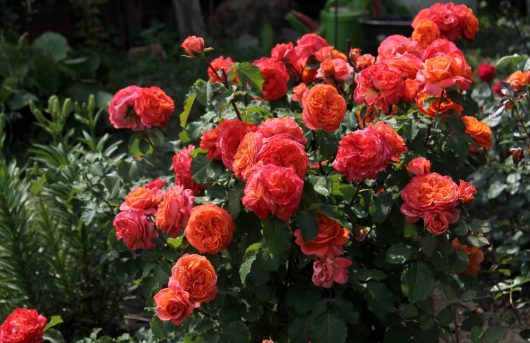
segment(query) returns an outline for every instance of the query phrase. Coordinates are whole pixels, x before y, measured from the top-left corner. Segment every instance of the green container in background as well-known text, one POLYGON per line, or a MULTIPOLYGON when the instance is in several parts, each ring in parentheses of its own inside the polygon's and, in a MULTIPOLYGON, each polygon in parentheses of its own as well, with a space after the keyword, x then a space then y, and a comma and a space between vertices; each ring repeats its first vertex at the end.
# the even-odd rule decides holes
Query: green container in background
POLYGON ((363 39, 362 28, 358 20, 362 16, 366 13, 363 9, 354 8, 353 1, 341 0, 337 1, 333 0, 329 0, 326 4, 325 8, 320 13, 321 24, 319 33, 323 35, 330 44, 334 46, 338 50, 347 53, 347 41, 350 41, 352 47, 361 47, 363 43, 363 39), (338 3, 337 14, 335 11, 335 4, 338 3), (335 25, 335 18, 337 18, 337 22, 335 25))

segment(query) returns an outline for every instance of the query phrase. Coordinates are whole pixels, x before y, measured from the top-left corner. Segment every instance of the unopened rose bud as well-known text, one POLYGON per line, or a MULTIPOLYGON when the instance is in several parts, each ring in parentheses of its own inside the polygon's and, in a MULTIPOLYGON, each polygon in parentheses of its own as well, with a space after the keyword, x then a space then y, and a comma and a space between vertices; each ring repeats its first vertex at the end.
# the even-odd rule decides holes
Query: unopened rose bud
POLYGON ((185 51, 188 56, 192 58, 199 56, 203 53, 204 49, 204 41, 203 37, 189 36, 184 41, 181 46, 185 51))

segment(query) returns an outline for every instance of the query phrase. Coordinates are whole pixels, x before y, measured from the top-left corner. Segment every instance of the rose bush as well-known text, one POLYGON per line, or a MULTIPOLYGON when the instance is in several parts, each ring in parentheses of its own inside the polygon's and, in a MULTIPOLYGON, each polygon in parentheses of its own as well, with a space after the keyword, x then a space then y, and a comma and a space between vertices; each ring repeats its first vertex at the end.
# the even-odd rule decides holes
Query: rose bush
MULTIPOLYGON (((479 23, 469 7, 437 4, 417 15, 412 37, 390 36, 381 43, 377 56, 364 55, 357 49, 342 54, 316 34, 305 35, 295 43, 277 44, 268 55, 248 64, 220 56, 210 60, 211 51, 199 37, 189 37, 182 46, 188 57, 204 60, 209 80, 198 80, 190 89, 179 120, 183 130, 172 146, 178 147, 173 156, 174 175, 162 176, 168 185, 132 189, 115 221, 116 237, 141 255, 155 251, 157 258, 139 280, 153 299, 151 330, 161 339, 177 332, 191 342, 251 342, 269 339, 279 342, 407 342, 458 341, 462 331, 469 331, 475 342, 500 340, 505 332, 483 313, 489 309, 488 292, 478 281, 487 252, 486 226, 466 210, 483 191, 467 180, 464 165, 483 166, 492 139, 488 124, 476 118, 480 110, 472 96, 473 74, 464 54, 454 42, 461 38, 474 39, 479 23), (155 264, 159 276, 154 280, 146 277, 155 264), (192 108, 203 113, 194 117, 192 108)), ((109 110, 112 119, 119 112, 129 127, 111 120, 115 128, 138 130, 150 138, 150 127, 165 126, 172 104, 159 89, 130 87, 116 93, 109 110)), ((507 78, 518 92, 529 83, 524 72, 507 78)), ((481 72, 481 78, 490 78, 490 70, 481 72)), ((152 150, 161 148, 154 142, 150 142, 152 150)))

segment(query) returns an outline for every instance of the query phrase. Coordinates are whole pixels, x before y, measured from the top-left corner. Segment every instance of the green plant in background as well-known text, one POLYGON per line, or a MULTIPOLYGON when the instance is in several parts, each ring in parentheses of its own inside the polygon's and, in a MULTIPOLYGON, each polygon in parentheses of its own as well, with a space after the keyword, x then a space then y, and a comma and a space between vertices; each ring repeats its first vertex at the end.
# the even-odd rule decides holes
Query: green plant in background
POLYGON ((65 327, 64 334, 68 337, 84 335, 94 327, 101 327, 107 332, 114 332, 118 325, 124 325, 123 308, 126 303, 123 298, 133 289, 132 275, 127 268, 130 258, 122 258, 120 250, 112 250, 115 240, 111 222, 118 204, 116 198, 128 184, 130 174, 135 172, 133 160, 119 152, 120 141, 111 141, 110 135, 94 136, 103 110, 96 107, 95 97, 91 96, 86 104, 51 97, 44 113, 36 104, 30 104, 38 125, 49 137, 48 141, 34 145, 29 152, 30 162, 27 166, 17 167, 15 161, 8 161, 2 151, 0 170, 1 204, 0 227, 0 290, 2 300, 7 306, 0 307, 0 315, 5 316, 14 306, 32 306, 46 313, 57 314, 63 318, 65 327), (76 123, 74 127, 67 125, 69 119, 74 119, 76 123))

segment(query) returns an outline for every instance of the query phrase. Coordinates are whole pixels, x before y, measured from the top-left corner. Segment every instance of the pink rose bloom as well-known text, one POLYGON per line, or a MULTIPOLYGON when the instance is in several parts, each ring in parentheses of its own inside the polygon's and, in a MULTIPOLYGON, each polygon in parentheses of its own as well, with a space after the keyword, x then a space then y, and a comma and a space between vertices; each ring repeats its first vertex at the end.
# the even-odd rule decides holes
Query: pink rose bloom
POLYGON ((266 165, 256 166, 250 173, 244 189, 244 195, 242 202, 246 209, 254 213, 262 220, 266 218, 271 213, 281 220, 287 221, 297 210, 302 193, 304 183, 291 168, 282 167, 270 164, 266 165))
POLYGON ((282 135, 278 135, 266 140, 256 156, 256 161, 265 164, 273 164, 277 166, 290 168, 302 179, 304 179, 309 165, 309 159, 305 151, 304 145, 301 144, 287 137, 282 137, 282 135))
POLYGON ((421 70, 423 65, 421 59, 414 55, 409 53, 405 53, 405 54, 394 57, 389 58, 384 61, 385 64, 393 68, 400 70, 402 74, 403 79, 415 79, 418 71, 421 70))
POLYGON ((194 306, 190 300, 188 292, 180 288, 164 288, 157 293, 154 297, 154 301, 156 305, 156 313, 160 320, 165 321, 171 321, 174 325, 178 325, 185 321, 193 312, 194 306))
POLYGON ((146 130, 146 127, 141 122, 140 117, 134 112, 134 103, 141 95, 142 88, 134 85, 123 88, 116 93, 115 94, 108 105, 109 118, 110 122, 114 128, 127 128, 136 131, 146 130))
POLYGON ((154 223, 148 219, 146 215, 142 212, 131 210, 128 210, 121 212, 114 218, 113 225, 115 229, 116 237, 118 240, 122 240, 129 249, 133 250, 146 249, 150 249, 155 247, 155 241, 158 236, 154 223))
POLYGON ((175 184, 183 186, 185 188, 192 190, 194 195, 198 195, 201 190, 201 186, 195 182, 192 176, 192 158, 189 154, 195 149, 195 145, 188 145, 188 147, 180 150, 175 153, 172 159, 172 164, 175 175, 175 184))
POLYGON ((301 83, 294 87, 293 88, 293 95, 292 99, 297 102, 302 103, 303 98, 308 89, 305 83, 303 82, 301 82, 301 83))
POLYGON ((193 206, 194 198, 192 191, 179 185, 176 185, 167 189, 156 213, 156 224, 159 229, 167 233, 171 237, 177 237, 181 230, 185 228, 190 217, 193 206))
POLYGON ((423 157, 417 157, 419 158, 415 158, 409 162, 406 166, 407 170, 414 175, 420 175, 429 174, 430 172, 431 162, 427 159, 423 157))
POLYGON ((374 105, 388 113, 390 105, 398 103, 404 92, 405 84, 403 80, 401 71, 384 64, 375 64, 363 70, 356 76, 355 81, 357 84, 354 94, 355 101, 358 103, 365 103, 370 106, 374 105))
POLYGON ((392 35, 385 38, 380 44, 378 50, 378 57, 379 61, 383 61, 389 58, 395 57, 406 53, 410 53, 414 55, 419 55, 418 46, 417 42, 407 37, 400 35, 392 35))
POLYGON ((260 123, 257 129, 257 132, 261 133, 263 138, 270 138, 277 135, 281 135, 289 138, 303 145, 307 143, 307 140, 304 136, 304 134, 302 129, 291 117, 287 116, 286 117, 276 118, 270 118, 260 123))
POLYGON ((421 58, 424 61, 431 58, 448 55, 449 54, 458 53, 463 54, 461 50, 452 42, 444 38, 440 38, 433 41, 423 52, 421 58))
POLYGON ((318 35, 313 33, 305 34, 297 41, 295 49, 299 57, 298 65, 305 66, 309 57, 317 52, 321 49, 329 45, 327 41, 322 37, 318 35))
POLYGON ((333 258, 328 256, 323 258, 315 258, 313 269, 314 272, 312 278, 314 285, 326 288, 332 288, 333 283, 344 284, 348 282, 348 268, 353 264, 350 260, 340 257, 333 258))
POLYGON ((457 222, 459 218, 459 212, 455 209, 444 211, 433 211, 427 212, 424 216, 424 220, 427 231, 435 235, 440 235, 444 233, 448 230, 449 225, 457 222))
POLYGON ((266 100, 277 100, 287 94, 288 87, 287 83, 289 79, 289 75, 285 66, 283 63, 271 58, 264 57, 253 62, 253 65, 259 68, 260 72, 264 79, 262 90, 263 98, 266 100))
MULTIPOLYGON (((232 163, 240 143, 245 135, 247 133, 256 131, 256 125, 248 123, 235 119, 233 120, 222 120, 217 127, 217 138, 215 143, 215 147, 218 152, 220 152, 222 162, 229 170, 233 171, 232 163)), ((202 148, 202 141, 201 146, 202 148)))
POLYGON ((328 59, 322 62, 320 67, 317 72, 317 77, 320 78, 330 77, 334 79, 339 83, 343 83, 350 80, 353 76, 354 72, 353 67, 349 63, 344 60, 340 58, 331 58, 333 59, 328 59))
POLYGON ((359 182, 368 179, 376 179, 380 171, 386 169, 393 155, 393 148, 377 130, 371 127, 362 130, 358 130, 345 136, 339 143, 338 151, 335 160, 332 165, 334 169, 345 176, 348 181, 353 182, 359 182))

